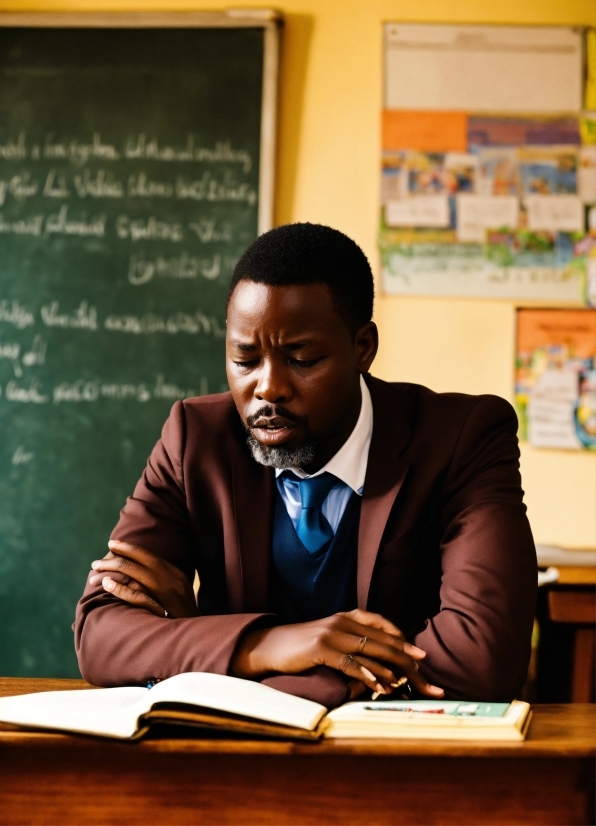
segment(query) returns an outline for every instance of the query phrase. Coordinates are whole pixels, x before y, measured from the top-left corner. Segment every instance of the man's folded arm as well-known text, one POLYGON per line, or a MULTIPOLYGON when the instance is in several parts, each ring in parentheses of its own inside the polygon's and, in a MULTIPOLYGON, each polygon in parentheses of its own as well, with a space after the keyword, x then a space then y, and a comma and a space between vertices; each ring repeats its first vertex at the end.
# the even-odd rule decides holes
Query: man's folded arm
POLYGON ((510 701, 524 683, 528 665, 537 586, 537 569, 535 548, 524 505, 519 472, 519 451, 516 434, 517 419, 511 405, 496 397, 485 396, 480 398, 469 414, 461 432, 444 485, 442 518, 440 610, 413 639, 414 643, 428 653, 420 668, 429 681, 445 688, 446 697, 510 701))
MULTIPOLYGON (((141 684, 149 677, 162 679, 187 671, 207 671, 226 674, 239 638, 247 629, 264 624, 275 624, 274 619, 263 614, 231 614, 174 619, 157 617, 146 610, 128 604, 107 593, 100 583, 94 586, 88 583, 77 607, 75 623, 75 645, 81 672, 90 683, 104 686, 141 684)), ((177 401, 149 458, 143 475, 125 506, 111 538, 142 546, 180 569, 193 581, 195 568, 195 558, 192 552, 192 534, 187 511, 182 465, 185 437, 185 417, 183 404, 177 401)))
MULTIPOLYGON (((155 616, 147 610, 128 604, 105 591, 100 584, 92 585, 88 582, 77 607, 75 623, 75 645, 81 673, 92 684, 103 686, 142 684, 149 678, 164 679, 183 672, 196 671, 230 674, 230 666, 239 641, 246 632, 278 623, 274 615, 254 613, 205 615, 176 619, 155 616)), ((182 461, 185 439, 185 416, 183 403, 177 402, 149 459, 143 475, 125 506, 111 538, 138 545, 181 569, 193 581, 195 568, 192 530, 189 523, 182 461)), ((272 675, 264 679, 264 683, 280 690, 318 702, 331 708, 343 702, 350 692, 347 683, 341 674, 325 667, 319 667, 298 675, 272 675)))

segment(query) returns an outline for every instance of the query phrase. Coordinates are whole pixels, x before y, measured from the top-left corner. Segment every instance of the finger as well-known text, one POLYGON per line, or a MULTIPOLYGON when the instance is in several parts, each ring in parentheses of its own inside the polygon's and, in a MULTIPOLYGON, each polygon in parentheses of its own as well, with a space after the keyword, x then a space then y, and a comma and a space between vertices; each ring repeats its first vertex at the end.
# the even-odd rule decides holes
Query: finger
POLYGON ((376 613, 370 612, 358 608, 348 612, 339 612, 339 616, 346 616, 363 625, 372 627, 404 640, 406 639, 401 630, 388 620, 381 615, 376 613))
MULTIPOLYGON (((117 572, 110 572, 110 577, 116 581, 122 584, 128 584, 134 582, 130 577, 122 573, 115 571, 117 572)), ((100 584, 105 574, 101 572, 96 572, 92 571, 88 579, 89 583, 92 585, 96 585, 100 584)))
POLYGON ((370 671, 378 682, 382 683, 389 694, 390 692, 390 687, 397 682, 398 678, 393 672, 383 664, 371 658, 358 656, 353 658, 359 663, 370 671))
POLYGON ((349 678, 362 682, 373 691, 385 694, 387 689, 379 682, 371 671, 365 666, 361 664, 351 654, 343 654, 335 650, 329 650, 325 658, 325 663, 342 672, 349 678))
MULTIPOLYGON (((144 590, 144 587, 139 582, 124 574, 117 572, 110 572, 109 574, 110 578, 121 584, 126 585, 135 590, 144 590)), ((93 585, 100 585, 105 575, 104 573, 92 573, 89 577, 89 583, 93 585)))
POLYGON ((159 559, 156 555, 147 550, 141 546, 116 540, 110 540, 108 544, 109 550, 116 554, 133 560, 142 564, 149 565, 153 562, 159 559))
MULTIPOLYGON (((347 624, 343 630, 348 631, 358 638, 358 647, 351 652, 361 654, 366 647, 366 653, 369 654, 369 641, 373 640, 391 647, 396 647, 404 652, 413 659, 420 660, 426 656, 426 652, 407 642, 403 636, 396 638, 396 636, 388 633, 373 626, 364 625, 358 622, 350 616, 355 612, 349 612, 349 613, 336 615, 344 617, 347 624), (364 647, 361 646, 361 640, 366 639, 364 647)), ((377 615, 369 614, 369 616, 381 616, 377 615)), ((361 612, 361 614, 366 614, 369 612, 361 612)))
POLYGON ((155 593, 157 584, 156 578, 153 570, 131 559, 118 555, 114 555, 112 559, 105 559, 93 561, 91 566, 93 570, 99 573, 109 573, 116 572, 135 580, 145 587, 151 593, 155 593))
POLYGON ((104 577, 102 581, 102 585, 106 591, 120 599, 136 607, 143 608, 160 617, 165 617, 165 609, 149 596, 143 590, 136 590, 128 586, 116 582, 109 577, 104 577))
MULTIPOLYGON (((381 663, 397 667, 399 676, 405 675, 418 690, 430 696, 439 696, 421 675, 416 661, 403 650, 403 643, 396 640, 390 645, 382 643, 371 637, 366 646, 366 657, 381 663)), ((333 647, 347 655, 353 651, 354 640, 351 634, 343 632, 335 632, 331 641, 333 647)))
POLYGON ((344 616, 368 628, 373 628, 383 632, 402 641, 404 650, 412 657, 417 660, 422 659, 426 656, 426 652, 414 645, 408 642, 403 632, 392 623, 381 615, 359 609, 355 609, 350 612, 342 612, 338 615, 344 616))

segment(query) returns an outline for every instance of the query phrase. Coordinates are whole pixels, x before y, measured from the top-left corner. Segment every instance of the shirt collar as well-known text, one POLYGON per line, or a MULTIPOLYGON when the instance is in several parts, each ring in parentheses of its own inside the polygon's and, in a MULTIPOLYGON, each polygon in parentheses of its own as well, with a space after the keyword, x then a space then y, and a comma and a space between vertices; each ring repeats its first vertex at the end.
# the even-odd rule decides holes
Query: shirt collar
MULTIPOLYGON (((360 376, 361 400, 361 408, 357 422, 351 434, 343 445, 324 467, 311 476, 317 476, 325 472, 331 473, 357 493, 361 493, 365 478, 373 425, 373 414, 372 403, 369 390, 362 376, 360 376)), ((292 472, 302 479, 310 475, 299 469, 292 468, 292 472)), ((276 478, 282 473, 284 469, 276 469, 276 478)))

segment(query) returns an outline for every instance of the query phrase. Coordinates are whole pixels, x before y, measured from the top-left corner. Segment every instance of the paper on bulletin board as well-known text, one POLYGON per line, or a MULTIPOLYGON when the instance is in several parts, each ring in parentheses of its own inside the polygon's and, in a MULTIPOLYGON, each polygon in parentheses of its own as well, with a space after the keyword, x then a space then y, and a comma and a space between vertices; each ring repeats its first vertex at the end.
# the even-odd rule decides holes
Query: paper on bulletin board
POLYGON ((582 107, 582 36, 579 30, 561 27, 403 24, 389 22, 385 27, 385 109, 455 110, 485 112, 531 113, 541 114, 579 111, 582 107))
POLYGON ((380 237, 384 290, 389 293, 423 295, 459 295, 559 301, 582 304, 596 297, 596 268, 596 226, 590 228, 596 202, 596 119, 582 111, 582 33, 573 29, 550 27, 437 26, 417 24, 387 24, 385 28, 385 109, 383 113, 383 142, 380 237))
POLYGON ((596 309, 567 310, 553 309, 520 309, 517 315, 516 369, 515 388, 516 404, 520 421, 520 437, 535 447, 578 450, 585 449, 596 450, 596 309))

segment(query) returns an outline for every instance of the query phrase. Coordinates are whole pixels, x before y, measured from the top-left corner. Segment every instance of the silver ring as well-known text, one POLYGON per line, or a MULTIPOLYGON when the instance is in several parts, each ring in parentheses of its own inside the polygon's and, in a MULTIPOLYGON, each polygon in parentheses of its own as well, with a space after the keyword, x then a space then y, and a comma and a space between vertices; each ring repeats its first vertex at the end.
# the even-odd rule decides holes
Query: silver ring
POLYGON ((365 646, 369 640, 370 638, 367 636, 365 636, 360 638, 359 645, 358 654, 362 654, 365 646))
POLYGON ((352 654, 348 654, 347 657, 348 662, 351 666, 355 667, 356 663, 352 654))
POLYGON ((167 618, 169 617, 169 613, 164 608, 164 617, 167 618))

